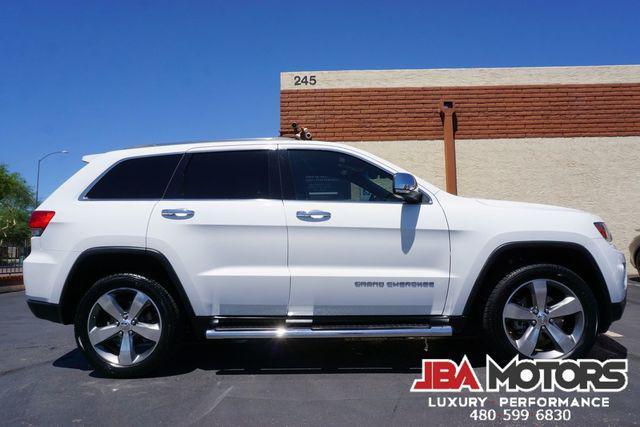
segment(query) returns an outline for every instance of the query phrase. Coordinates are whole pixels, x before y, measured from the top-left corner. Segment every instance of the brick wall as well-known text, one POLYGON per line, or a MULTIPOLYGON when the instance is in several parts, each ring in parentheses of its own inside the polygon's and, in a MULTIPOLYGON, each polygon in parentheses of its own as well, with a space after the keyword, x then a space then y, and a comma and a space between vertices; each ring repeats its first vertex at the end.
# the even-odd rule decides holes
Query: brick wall
POLYGON ((640 135, 640 83, 611 84, 495 86, 391 88, 350 88, 295 90, 281 90, 281 134, 291 136, 291 123, 296 122, 311 129, 315 139, 334 141, 380 140, 425 140, 442 138, 442 126, 437 104, 442 98, 455 101, 457 116, 457 139, 543 137, 621 136, 640 135))

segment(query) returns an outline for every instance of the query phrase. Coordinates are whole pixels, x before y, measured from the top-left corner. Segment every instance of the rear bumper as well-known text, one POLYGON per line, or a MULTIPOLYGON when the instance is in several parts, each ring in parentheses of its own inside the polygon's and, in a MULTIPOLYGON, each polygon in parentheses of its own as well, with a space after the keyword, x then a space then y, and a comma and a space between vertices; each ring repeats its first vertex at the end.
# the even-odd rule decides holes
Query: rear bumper
POLYGON ((59 303, 62 290, 71 268, 78 256, 76 252, 49 250, 43 250, 40 246, 39 238, 32 238, 32 250, 29 256, 24 260, 23 273, 27 299, 37 301, 44 301, 54 303, 59 303))
POLYGON ((34 300, 28 299, 27 304, 32 313, 38 318, 58 323, 62 323, 62 315, 61 310, 59 305, 57 304, 34 300))

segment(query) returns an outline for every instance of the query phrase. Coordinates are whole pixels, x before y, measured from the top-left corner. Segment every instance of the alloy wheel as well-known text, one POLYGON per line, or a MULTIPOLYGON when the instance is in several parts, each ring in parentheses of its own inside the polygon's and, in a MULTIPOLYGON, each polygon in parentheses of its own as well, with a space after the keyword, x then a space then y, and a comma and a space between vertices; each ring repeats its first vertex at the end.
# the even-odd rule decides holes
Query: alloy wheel
POLYGON ((583 306, 573 291, 558 281, 546 279, 536 279, 520 284, 509 297, 503 310, 502 317, 504 330, 512 346, 522 355, 532 358, 542 358, 547 359, 564 357, 572 352, 577 346, 584 332, 585 318, 583 306))
POLYGON ((103 294, 94 304, 89 314, 87 329, 89 340, 96 353, 105 361, 116 366, 129 366, 139 363, 148 357, 153 352, 159 341, 162 333, 162 319, 157 306, 148 295, 138 290, 130 288, 118 288, 103 294))

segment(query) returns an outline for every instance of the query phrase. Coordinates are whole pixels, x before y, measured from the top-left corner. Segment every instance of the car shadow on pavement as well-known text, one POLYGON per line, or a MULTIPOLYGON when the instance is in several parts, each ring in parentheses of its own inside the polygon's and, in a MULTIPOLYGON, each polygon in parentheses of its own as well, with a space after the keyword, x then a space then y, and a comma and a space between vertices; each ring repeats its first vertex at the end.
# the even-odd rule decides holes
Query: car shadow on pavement
POLYGON ((93 371, 93 369, 79 349, 76 348, 68 352, 54 361, 52 365, 57 368, 75 369, 85 371, 93 371))
MULTIPOLYGON (((486 363, 485 355, 488 350, 481 340, 457 339, 429 339, 429 351, 425 353, 424 340, 414 339, 311 339, 289 340, 244 340, 205 342, 183 344, 170 361, 160 370, 152 374, 151 377, 164 377, 182 375, 197 370, 216 371, 216 375, 244 375, 372 373, 414 373, 420 371, 420 361, 424 358, 436 359, 443 358, 459 361, 466 355, 474 367, 483 367, 486 363)), ((627 358, 627 349, 606 335, 600 335, 594 348, 587 357, 601 360, 627 358)), ((79 350, 74 349, 53 362, 54 367, 90 371, 91 377, 103 377, 100 373, 93 370, 79 350)))

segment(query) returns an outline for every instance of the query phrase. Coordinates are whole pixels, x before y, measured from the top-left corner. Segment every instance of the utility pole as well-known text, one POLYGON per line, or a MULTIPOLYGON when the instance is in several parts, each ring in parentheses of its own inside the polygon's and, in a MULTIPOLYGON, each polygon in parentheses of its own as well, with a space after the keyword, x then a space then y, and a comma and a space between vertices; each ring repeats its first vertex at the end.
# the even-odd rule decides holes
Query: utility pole
POLYGON ((440 114, 443 123, 444 137, 444 149, 445 171, 445 186, 447 192, 451 194, 457 195, 457 176, 456 159, 455 142, 456 120, 454 102, 442 99, 439 104, 440 114))

